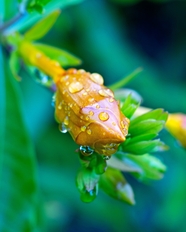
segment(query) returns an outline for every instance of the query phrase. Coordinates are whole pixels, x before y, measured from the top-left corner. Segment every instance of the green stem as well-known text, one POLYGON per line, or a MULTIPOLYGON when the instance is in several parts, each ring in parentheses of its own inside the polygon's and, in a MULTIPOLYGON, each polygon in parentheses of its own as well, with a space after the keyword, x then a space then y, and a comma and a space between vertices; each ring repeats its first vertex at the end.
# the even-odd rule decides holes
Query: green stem
POLYGON ((123 78, 119 81, 107 87, 109 87, 112 91, 113 89, 113 91, 118 89, 124 86, 135 77, 141 72, 143 71, 143 68, 139 67, 140 68, 135 69, 132 73, 127 76, 123 78))

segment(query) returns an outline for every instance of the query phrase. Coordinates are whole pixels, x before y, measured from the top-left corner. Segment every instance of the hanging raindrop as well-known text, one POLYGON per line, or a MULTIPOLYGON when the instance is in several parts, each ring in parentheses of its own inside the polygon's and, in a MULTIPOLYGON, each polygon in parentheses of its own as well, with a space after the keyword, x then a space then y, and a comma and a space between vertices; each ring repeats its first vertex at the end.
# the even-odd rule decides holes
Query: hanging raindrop
POLYGON ((80 151, 84 156, 88 156, 93 154, 94 150, 88 146, 80 146, 80 151))
POLYGON ((64 123, 60 123, 62 124, 59 124, 59 129, 61 133, 67 133, 68 129, 64 123))
POLYGON ((105 160, 109 160, 111 157, 112 156, 107 156, 103 155, 103 159, 105 160))
POLYGON ((54 83, 51 78, 44 73, 37 69, 36 68, 34 72, 35 76, 35 80, 41 84, 45 86, 50 87, 54 85, 54 83))

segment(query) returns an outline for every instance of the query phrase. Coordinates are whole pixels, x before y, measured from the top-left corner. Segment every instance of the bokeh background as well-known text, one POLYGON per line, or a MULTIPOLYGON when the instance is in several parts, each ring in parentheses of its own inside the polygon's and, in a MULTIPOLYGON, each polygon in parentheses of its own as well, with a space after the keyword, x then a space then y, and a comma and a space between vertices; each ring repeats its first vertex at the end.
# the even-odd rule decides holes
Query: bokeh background
MULTIPOLYGON (((170 112, 181 112, 186 113, 186 1, 153 0, 149 1, 131 0, 102 0, 96 1, 86 0, 81 3, 62 10, 60 17, 52 29, 41 41, 64 49, 74 54, 83 60, 81 67, 91 72, 98 72, 104 77, 106 86, 111 84, 134 71, 137 67, 143 67, 143 72, 126 86, 137 91, 143 98, 142 105, 151 108, 163 108, 170 112)), ((136 206, 129 206, 113 199, 100 191, 96 200, 89 204, 81 203, 75 184, 75 177, 80 165, 75 151, 77 147, 68 134, 61 134, 54 118, 54 109, 51 105, 52 93, 35 82, 27 73, 22 71, 23 78, 20 84, 24 105, 24 114, 28 129, 36 150, 38 165, 38 171, 41 200, 43 207, 45 227, 43 231, 52 232, 88 232, 119 232, 123 231, 154 232, 186 232, 186 151, 164 130, 160 136, 171 149, 165 152, 156 154, 167 166, 167 172, 162 180, 145 184, 140 183, 128 175, 125 176, 134 189, 136 202, 136 206)), ((12 5, 12 15, 16 12, 12 5)))

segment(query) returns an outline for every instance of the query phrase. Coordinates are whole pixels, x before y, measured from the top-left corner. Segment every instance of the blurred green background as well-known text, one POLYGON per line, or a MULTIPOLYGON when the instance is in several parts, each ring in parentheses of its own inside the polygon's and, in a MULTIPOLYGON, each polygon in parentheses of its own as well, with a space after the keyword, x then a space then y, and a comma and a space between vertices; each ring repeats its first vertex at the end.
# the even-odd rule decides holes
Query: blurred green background
MULTIPOLYGON (((152 108, 163 108, 170 112, 181 112, 186 113, 186 28, 186 1, 180 1, 157 0, 151 1, 129 0, 102 0, 96 1, 86 0, 79 4, 63 9, 59 19, 49 33, 43 38, 42 42, 62 48, 74 54, 83 60, 81 68, 91 72, 98 72, 104 77, 106 86, 129 74, 138 67, 143 67, 143 72, 126 86, 135 90, 143 97, 142 105, 152 108)), ((162 139, 171 148, 166 152, 156 154, 168 167, 165 177, 160 181, 148 183, 147 185, 138 182, 133 178, 126 174, 127 179, 134 189, 136 206, 129 206, 110 198, 100 191, 96 200, 90 204, 81 203, 75 184, 75 177, 80 165, 75 151, 78 147, 72 140, 68 134, 61 134, 54 119, 54 109, 51 105, 52 93, 35 82, 26 72, 22 71, 22 81, 19 85, 22 93, 24 117, 37 154, 39 183, 41 202, 45 216, 43 220, 45 225, 43 231, 88 232, 109 232, 132 231, 172 232, 177 231, 186 232, 186 151, 178 145, 172 137, 165 131, 161 132, 162 139)), ((16 1, 9 1, 9 17, 15 14, 16 1)))

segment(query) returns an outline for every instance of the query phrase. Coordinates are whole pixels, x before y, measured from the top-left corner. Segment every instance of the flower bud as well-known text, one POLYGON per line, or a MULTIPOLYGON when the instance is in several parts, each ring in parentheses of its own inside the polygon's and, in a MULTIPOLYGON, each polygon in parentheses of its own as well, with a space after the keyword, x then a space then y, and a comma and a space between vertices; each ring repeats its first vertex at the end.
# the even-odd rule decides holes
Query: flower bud
POLYGON ((173 136, 180 142, 182 146, 186 148, 186 115, 179 113, 175 113, 177 114, 169 114, 169 115, 168 119, 166 123, 166 127, 173 136))
POLYGON ((89 146, 94 149, 97 153, 109 156, 116 152, 119 144, 125 141, 125 138, 128 133, 129 120, 121 113, 118 101, 114 100, 114 95, 112 91, 104 86, 102 76, 96 73, 91 74, 82 70, 68 69, 56 84, 57 86, 56 101, 55 114, 57 122, 64 124, 74 140, 78 145, 89 146))

